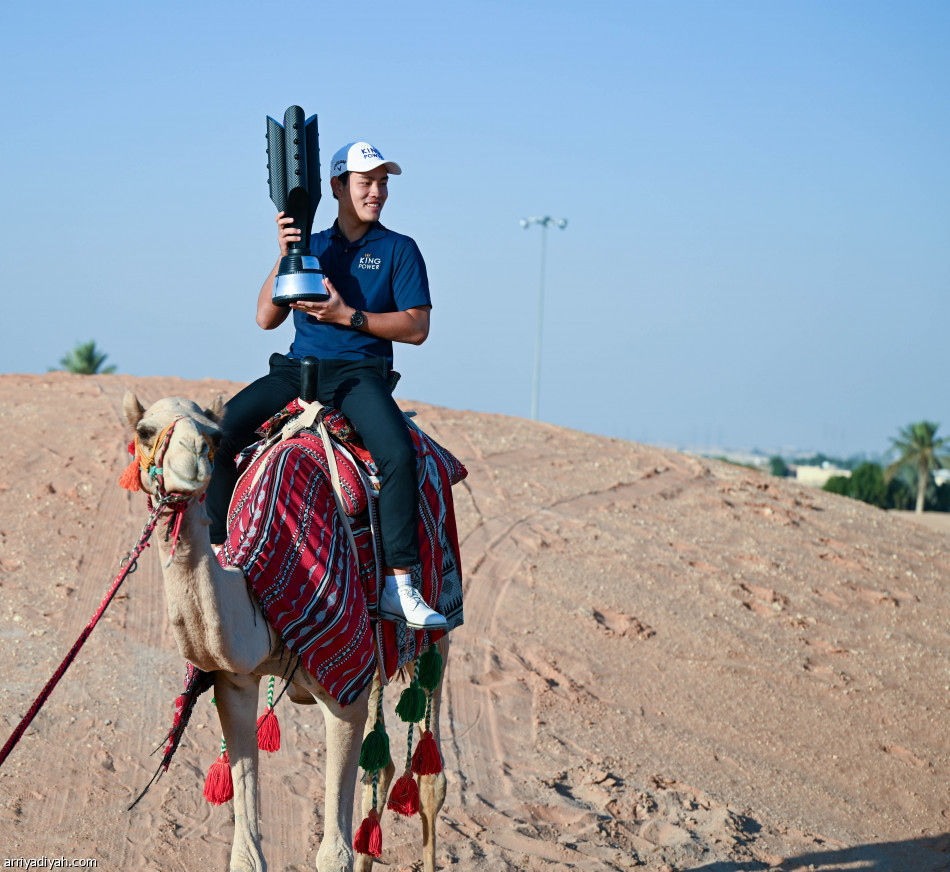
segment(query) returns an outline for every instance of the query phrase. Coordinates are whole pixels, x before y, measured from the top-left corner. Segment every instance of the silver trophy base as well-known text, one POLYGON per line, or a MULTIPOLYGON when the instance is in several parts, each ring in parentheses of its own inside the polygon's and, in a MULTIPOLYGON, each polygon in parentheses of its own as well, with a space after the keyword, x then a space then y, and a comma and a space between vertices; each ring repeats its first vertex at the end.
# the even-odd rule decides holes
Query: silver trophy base
POLYGON ((272 304, 285 307, 291 303, 304 301, 321 302, 328 300, 329 296, 323 283, 324 272, 320 269, 318 259, 312 256, 294 257, 283 257, 273 284, 272 304))

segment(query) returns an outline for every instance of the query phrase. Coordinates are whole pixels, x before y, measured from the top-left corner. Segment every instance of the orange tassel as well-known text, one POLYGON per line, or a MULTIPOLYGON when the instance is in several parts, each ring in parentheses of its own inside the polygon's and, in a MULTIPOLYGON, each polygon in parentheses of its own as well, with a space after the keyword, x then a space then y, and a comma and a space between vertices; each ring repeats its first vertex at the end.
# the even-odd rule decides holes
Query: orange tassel
POLYGON ((265 713, 258 719, 257 726, 258 745, 259 749, 268 752, 274 752, 280 749, 280 732, 278 720, 273 708, 269 707, 265 713))
POLYGON ((411 759, 412 765, 412 772, 419 775, 427 775, 436 774, 442 771, 442 765, 441 756, 431 731, 426 729, 411 759))
POLYGON ((382 835, 377 813, 374 807, 361 824, 354 838, 353 848, 357 853, 371 855, 378 859, 382 852, 382 835))
POLYGON ((408 817, 416 814, 419 809, 419 793, 418 786, 411 773, 407 770, 394 784, 386 807, 397 813, 408 817))
POLYGON ((225 750, 210 767, 206 780, 203 795, 206 800, 215 805, 220 805, 232 799, 234 795, 233 790, 233 784, 228 754, 225 750))
POLYGON ((140 468, 138 457, 134 458, 118 480, 120 486, 132 492, 135 492, 141 489, 139 472, 140 468))

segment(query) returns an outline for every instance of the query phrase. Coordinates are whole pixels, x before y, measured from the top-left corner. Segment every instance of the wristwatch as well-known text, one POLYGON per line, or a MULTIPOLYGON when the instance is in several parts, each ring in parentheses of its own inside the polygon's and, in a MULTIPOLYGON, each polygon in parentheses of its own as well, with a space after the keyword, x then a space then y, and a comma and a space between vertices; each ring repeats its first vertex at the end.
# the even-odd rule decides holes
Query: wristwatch
POLYGON ((358 330, 365 322, 365 316, 363 312, 357 309, 351 316, 350 321, 351 327, 358 330))

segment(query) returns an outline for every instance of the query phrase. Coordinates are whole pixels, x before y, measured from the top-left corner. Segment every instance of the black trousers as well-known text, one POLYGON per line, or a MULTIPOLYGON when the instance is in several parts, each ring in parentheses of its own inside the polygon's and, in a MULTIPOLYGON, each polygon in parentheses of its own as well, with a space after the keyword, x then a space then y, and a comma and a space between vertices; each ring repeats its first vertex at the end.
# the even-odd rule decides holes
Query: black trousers
MULTIPOLYGON (((407 567, 419 562, 418 527, 418 483, 414 447, 402 413, 393 399, 389 385, 390 365, 384 358, 372 358, 363 360, 319 359, 317 371, 317 398, 322 404, 339 409, 354 425, 377 464, 380 476, 379 517, 384 560, 389 567, 407 567)), ((275 352, 270 358, 270 372, 235 395, 226 405, 222 424, 223 436, 207 492, 206 505, 211 521, 210 533, 212 544, 226 540, 227 511, 237 478, 234 459, 238 452, 259 439, 255 430, 300 393, 300 361, 275 352)))

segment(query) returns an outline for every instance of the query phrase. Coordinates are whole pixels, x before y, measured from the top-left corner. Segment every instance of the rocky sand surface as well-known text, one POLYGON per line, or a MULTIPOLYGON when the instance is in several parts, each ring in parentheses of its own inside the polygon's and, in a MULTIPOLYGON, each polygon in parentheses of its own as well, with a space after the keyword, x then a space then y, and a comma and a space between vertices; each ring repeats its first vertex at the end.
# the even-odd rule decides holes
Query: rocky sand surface
MULTIPOLYGON (((418 423, 465 462, 470 476, 455 492, 466 588, 466 624, 453 635, 446 677, 443 736, 449 791, 439 824, 439 867, 489 872, 550 869, 745 872, 770 869, 923 872, 950 869, 950 806, 946 700, 950 691, 950 544, 944 518, 927 517, 927 525, 749 469, 520 419, 406 403, 419 411, 418 423)), ((204 774, 216 754, 220 734, 209 696, 203 697, 173 767, 133 811, 126 809, 153 773, 184 673, 166 618, 157 553, 147 551, 57 689, 0 771, 0 858, 95 858, 100 870, 225 870, 233 826, 230 806, 212 807, 201 798, 204 774)), ((93 614, 146 519, 145 500, 115 484, 128 461, 120 398, 132 386, 147 403, 172 394, 205 402, 242 386, 223 381, 53 374, 0 376, 0 741, 5 740, 93 614)), ((323 727, 318 710, 283 701, 278 708, 284 747, 262 761, 262 843, 272 870, 313 870, 324 794, 323 727)), ((420 870, 419 823, 385 817, 382 869, 420 870)))

